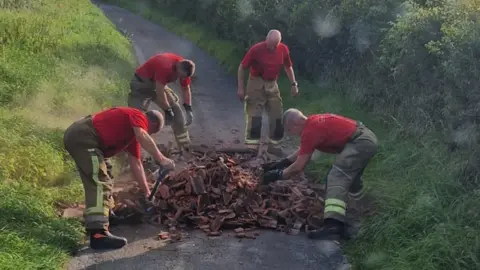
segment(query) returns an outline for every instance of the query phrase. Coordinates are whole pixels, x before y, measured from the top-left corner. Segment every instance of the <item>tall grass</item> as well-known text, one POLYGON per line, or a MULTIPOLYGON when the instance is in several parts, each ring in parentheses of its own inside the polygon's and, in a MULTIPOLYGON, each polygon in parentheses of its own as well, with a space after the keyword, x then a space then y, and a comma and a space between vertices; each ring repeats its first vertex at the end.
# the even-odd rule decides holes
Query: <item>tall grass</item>
POLYGON ((97 110, 114 105, 124 104, 128 82, 127 78, 134 66, 135 60, 128 40, 120 34, 99 9, 86 0, 38 0, 34 1, 0 0, 0 241, 0 269, 59 269, 68 257, 69 252, 76 247, 82 236, 82 229, 79 222, 58 218, 53 205, 53 201, 83 201, 83 190, 71 160, 63 149, 63 130, 74 121, 97 110))

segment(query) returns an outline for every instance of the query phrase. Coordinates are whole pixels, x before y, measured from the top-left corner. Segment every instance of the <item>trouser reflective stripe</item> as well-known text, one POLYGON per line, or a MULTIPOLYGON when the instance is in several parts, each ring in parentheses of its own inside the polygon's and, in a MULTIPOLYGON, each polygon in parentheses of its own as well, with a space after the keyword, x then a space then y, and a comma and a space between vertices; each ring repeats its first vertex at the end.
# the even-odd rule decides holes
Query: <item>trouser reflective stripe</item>
POLYGON ((188 131, 180 134, 176 134, 175 137, 177 141, 177 142, 182 143, 189 143, 190 141, 189 135, 188 131))
POLYGON ((355 193, 349 192, 349 197, 354 200, 359 200, 363 198, 365 194, 363 187, 361 190, 355 193))
POLYGON ((85 212, 86 215, 95 215, 108 216, 109 209, 104 206, 103 193, 103 184, 99 181, 98 177, 99 173, 99 159, 94 149, 88 149, 91 156, 92 168, 92 178, 96 186, 96 196, 95 203, 93 207, 88 207, 85 212))
POLYGON ((93 222, 100 223, 105 223, 109 221, 107 216, 91 215, 92 216, 86 215, 85 218, 85 222, 88 223, 95 223, 93 222))
POLYGON ((246 144, 256 145, 260 143, 260 141, 258 140, 250 140, 246 139, 245 141, 245 145, 246 144))
POLYGON ((253 116, 248 112, 247 103, 248 102, 244 102, 244 106, 245 126, 245 144, 259 144, 260 142, 262 124, 261 121, 261 117, 257 116, 253 116))
POLYGON ((276 145, 281 143, 283 141, 281 140, 277 140, 269 139, 269 143, 272 144, 276 145))
POLYGON ((325 200, 325 206, 324 213, 326 214, 330 212, 333 212, 344 216, 346 213, 346 204, 344 201, 337 199, 332 198, 330 199, 325 200))

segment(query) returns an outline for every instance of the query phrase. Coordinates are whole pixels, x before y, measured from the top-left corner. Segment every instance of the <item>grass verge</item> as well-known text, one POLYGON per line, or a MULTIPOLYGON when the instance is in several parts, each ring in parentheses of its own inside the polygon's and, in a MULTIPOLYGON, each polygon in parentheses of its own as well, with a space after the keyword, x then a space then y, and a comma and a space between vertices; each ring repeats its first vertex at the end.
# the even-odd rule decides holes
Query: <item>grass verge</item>
POLYGON ((78 221, 59 218, 52 203, 59 200, 66 202, 83 201, 83 189, 75 171, 72 161, 63 149, 63 130, 74 121, 97 110, 114 105, 124 104, 129 75, 135 64, 129 41, 121 35, 99 9, 86 0, 52 0, 20 1, 9 0, 0 2, 0 114, 0 244, 0 269, 60 269, 68 258, 71 250, 76 247, 82 237, 82 226, 78 221))
MULTIPOLYGON (((356 269, 420 269, 429 270, 480 269, 479 212, 474 208, 480 204, 480 189, 468 187, 465 182, 458 180, 458 168, 462 168, 464 164, 461 154, 451 155, 434 133, 428 134, 421 138, 410 137, 408 130, 400 125, 393 119, 381 119, 363 110, 335 91, 335 86, 327 83, 321 85, 312 83, 299 78, 301 95, 296 98, 291 98, 288 93, 290 86, 283 75, 279 85, 282 90, 286 108, 293 106, 301 109, 306 113, 333 112, 361 120, 378 135, 380 142, 380 149, 363 176, 368 190, 379 202, 376 215, 362 219, 363 225, 359 237, 345 247, 348 257, 356 269)), ((186 23, 172 16, 171 12, 144 4, 121 0, 108 0, 106 2, 124 7, 190 40, 219 60, 231 73, 235 72, 243 54, 241 49, 231 42, 218 39, 215 35, 199 26, 186 23)), ((318 180, 322 181, 334 157, 326 155, 322 155, 307 166, 311 173, 318 175, 318 180)))

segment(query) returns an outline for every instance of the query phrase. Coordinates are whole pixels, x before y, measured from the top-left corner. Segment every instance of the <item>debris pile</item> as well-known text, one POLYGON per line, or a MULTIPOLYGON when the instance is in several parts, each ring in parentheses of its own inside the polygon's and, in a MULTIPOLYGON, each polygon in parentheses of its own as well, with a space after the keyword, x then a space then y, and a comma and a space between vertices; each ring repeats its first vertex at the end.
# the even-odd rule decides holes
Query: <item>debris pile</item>
MULTIPOLYGON (((314 186, 291 180, 278 181, 267 186, 259 185, 262 168, 246 164, 252 157, 247 154, 230 154, 215 152, 206 154, 194 152, 195 157, 184 170, 166 178, 155 195, 156 199, 153 203, 152 211, 149 215, 151 223, 167 225, 174 233, 177 227, 191 227, 201 229, 210 236, 220 236, 223 230, 233 230, 238 238, 255 238, 256 233, 252 231, 256 228, 265 228, 277 230, 296 235, 306 224, 311 228, 320 228, 323 215, 323 185, 314 186)), ((142 204, 136 199, 131 199, 116 193, 117 205, 113 211, 128 207, 142 211, 142 204)), ((133 187, 128 190, 124 191, 134 197, 139 191, 138 187, 133 187)), ((164 238, 168 234, 164 233, 159 238, 164 238)))

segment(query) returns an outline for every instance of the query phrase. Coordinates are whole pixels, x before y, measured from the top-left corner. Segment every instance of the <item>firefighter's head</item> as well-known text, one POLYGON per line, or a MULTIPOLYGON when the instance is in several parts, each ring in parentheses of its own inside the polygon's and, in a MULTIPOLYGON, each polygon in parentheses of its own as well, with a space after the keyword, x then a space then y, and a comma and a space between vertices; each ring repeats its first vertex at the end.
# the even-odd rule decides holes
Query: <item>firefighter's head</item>
POLYGON ((291 108, 287 110, 286 110, 283 115, 283 123, 286 134, 287 133, 294 136, 301 136, 302 131, 307 117, 300 111, 297 109, 291 108))
POLYGON ((273 29, 268 32, 265 42, 266 41, 267 48, 272 51, 276 50, 281 41, 281 33, 279 30, 273 29))
POLYGON ((164 118, 162 114, 159 111, 155 110, 150 110, 145 113, 147 117, 149 125, 148 126, 148 132, 149 134, 153 134, 159 132, 164 126, 164 118))
POLYGON ((186 59, 185 59, 178 62, 176 67, 177 69, 177 74, 178 74, 180 79, 184 79, 192 76, 195 72, 195 65, 193 61, 186 59))

